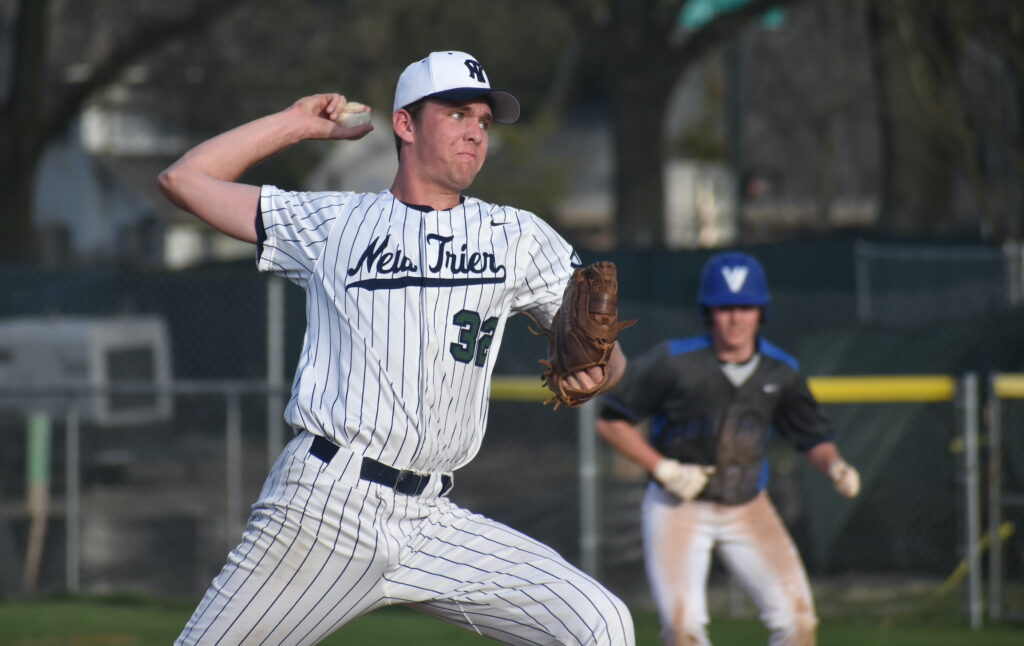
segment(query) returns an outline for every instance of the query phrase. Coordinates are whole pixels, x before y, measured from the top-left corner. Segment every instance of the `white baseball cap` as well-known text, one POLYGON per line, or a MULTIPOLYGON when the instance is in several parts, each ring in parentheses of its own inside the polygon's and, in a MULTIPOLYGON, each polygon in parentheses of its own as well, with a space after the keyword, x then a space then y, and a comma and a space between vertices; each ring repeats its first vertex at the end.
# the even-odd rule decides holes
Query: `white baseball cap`
POLYGON ((461 51, 432 52, 425 58, 409 65, 400 76, 396 90, 393 113, 423 98, 430 98, 458 102, 480 97, 487 97, 492 109, 494 120, 502 124, 513 124, 520 118, 521 108, 518 99, 510 93, 492 89, 482 66, 473 56, 461 51))

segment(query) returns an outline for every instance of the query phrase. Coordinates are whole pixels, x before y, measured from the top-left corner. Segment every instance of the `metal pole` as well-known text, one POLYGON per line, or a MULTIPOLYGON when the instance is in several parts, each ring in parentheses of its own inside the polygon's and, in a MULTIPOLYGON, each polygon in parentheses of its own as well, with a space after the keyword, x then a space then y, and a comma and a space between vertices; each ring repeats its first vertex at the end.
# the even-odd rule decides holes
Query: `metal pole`
POLYGON ((1002 249, 1004 260, 1004 268, 1006 280, 1007 300, 1008 304, 1013 305, 1020 303, 1024 292, 1024 286, 1022 286, 1021 265, 1021 250, 1020 243, 1013 241, 1008 241, 1003 244, 1002 249))
POLYGON ((267 381, 269 388, 267 399, 267 454, 268 464, 271 468, 284 447, 284 427, 283 418, 284 398, 282 394, 284 365, 285 302, 284 279, 278 276, 273 276, 268 280, 267 289, 267 381))
POLYGON ((980 530, 981 526, 978 445, 978 379, 976 374, 972 372, 965 375, 962 380, 965 463, 965 507, 967 532, 966 543, 968 570, 968 612, 971 629, 979 628, 982 622, 983 602, 981 588, 980 530))
POLYGON ((81 515, 80 502, 80 398, 72 396, 66 416, 66 448, 65 466, 66 492, 65 496, 66 516, 66 587, 69 593, 76 594, 80 592, 80 519, 81 515))
POLYGON ((858 320, 862 323, 868 322, 872 319, 870 285, 870 270, 867 257, 867 243, 858 240, 854 245, 855 261, 855 285, 858 320))
POLYGON ((728 599, 729 617, 738 618, 743 616, 744 598, 744 593, 740 585, 736 576, 730 571, 727 572, 728 586, 728 599))
POLYGON ((599 512, 599 489, 597 455, 597 439, 595 430, 596 418, 596 403, 592 401, 579 408, 578 419, 579 470, 580 492, 580 536, 581 566, 583 570, 595 578, 600 578, 600 564, 599 551, 600 545, 599 512))
POLYGON ((1002 468, 1003 462, 1001 408, 1001 403, 996 391, 997 373, 989 377, 987 408, 988 412, 988 514, 989 558, 989 584, 988 609, 990 621, 999 621, 1002 617, 1002 542, 1000 538, 1000 527, 1002 523, 1002 468))
POLYGON ((743 150, 743 107, 744 103, 742 77, 741 38, 730 38, 725 46, 725 64, 727 84, 726 114, 729 155, 734 177, 735 227, 737 238, 742 241, 749 228, 745 216, 745 190, 743 172, 744 163, 743 150))
POLYGON ((241 529, 238 517, 239 510, 241 506, 241 484, 242 458, 240 395, 236 392, 231 392, 227 395, 226 426, 226 477, 227 483, 226 536, 229 550, 237 544, 241 529))
POLYGON ((35 592, 38 585, 45 544, 45 538, 48 522, 50 498, 50 469, 52 445, 52 424, 49 412, 41 410, 31 412, 28 417, 27 456, 26 462, 28 474, 27 505, 30 521, 26 552, 24 576, 24 587, 27 592, 35 592))

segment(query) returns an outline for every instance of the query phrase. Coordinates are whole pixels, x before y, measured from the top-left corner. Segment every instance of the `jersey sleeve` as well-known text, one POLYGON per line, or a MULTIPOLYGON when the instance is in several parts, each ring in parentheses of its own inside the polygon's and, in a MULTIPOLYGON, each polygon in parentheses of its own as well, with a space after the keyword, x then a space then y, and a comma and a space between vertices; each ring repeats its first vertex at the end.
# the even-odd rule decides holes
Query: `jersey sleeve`
POLYGON ((783 392, 781 401, 775 413, 774 428, 800 451, 805 451, 820 443, 833 440, 835 436, 834 430, 812 394, 804 377, 797 372, 792 383, 783 392))
POLYGON ((549 225, 537 216, 531 214, 532 225, 524 230, 523 279, 517 287, 511 308, 513 312, 530 312, 543 326, 549 326, 560 306, 563 293, 574 268, 581 266, 579 257, 571 245, 549 225))
POLYGON ((257 225, 262 224, 263 234, 258 252, 257 265, 260 271, 278 274, 298 284, 306 282, 322 252, 329 233, 333 224, 351 197, 353 193, 323 192, 319 193, 283 191, 274 186, 266 185, 261 188, 260 209, 257 225))
POLYGON ((626 374, 615 389, 600 399, 601 405, 599 417, 610 420, 622 420, 635 424, 657 412, 661 409, 673 385, 673 371, 666 363, 669 357, 668 344, 663 342, 627 364, 626 374))

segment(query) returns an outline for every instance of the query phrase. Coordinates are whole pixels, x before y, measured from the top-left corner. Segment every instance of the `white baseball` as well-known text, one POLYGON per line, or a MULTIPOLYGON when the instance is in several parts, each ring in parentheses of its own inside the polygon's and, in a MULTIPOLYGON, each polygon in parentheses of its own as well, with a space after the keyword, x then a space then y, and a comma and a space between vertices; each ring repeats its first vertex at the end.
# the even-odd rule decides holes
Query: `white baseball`
POLYGON ((371 112, 369 106, 356 102, 347 102, 339 113, 336 122, 344 128, 354 128, 369 123, 371 112))

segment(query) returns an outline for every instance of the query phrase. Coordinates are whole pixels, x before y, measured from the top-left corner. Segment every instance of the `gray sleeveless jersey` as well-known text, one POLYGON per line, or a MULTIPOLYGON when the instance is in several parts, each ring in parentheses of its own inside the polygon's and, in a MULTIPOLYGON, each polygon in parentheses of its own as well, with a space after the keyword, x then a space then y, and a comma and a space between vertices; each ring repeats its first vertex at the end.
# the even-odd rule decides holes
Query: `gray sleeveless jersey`
POLYGON ((773 432, 777 432, 799 450, 806 450, 821 442, 833 439, 834 433, 810 392, 795 360, 781 349, 762 339, 758 343, 760 358, 756 368, 741 385, 736 386, 728 379, 712 349, 709 336, 666 341, 631 363, 623 380, 615 390, 604 398, 601 416, 606 419, 622 419, 634 424, 651 417, 651 444, 663 454, 682 462, 717 466, 716 470, 699 499, 730 504, 746 502, 767 486, 769 471, 767 448, 773 432))

